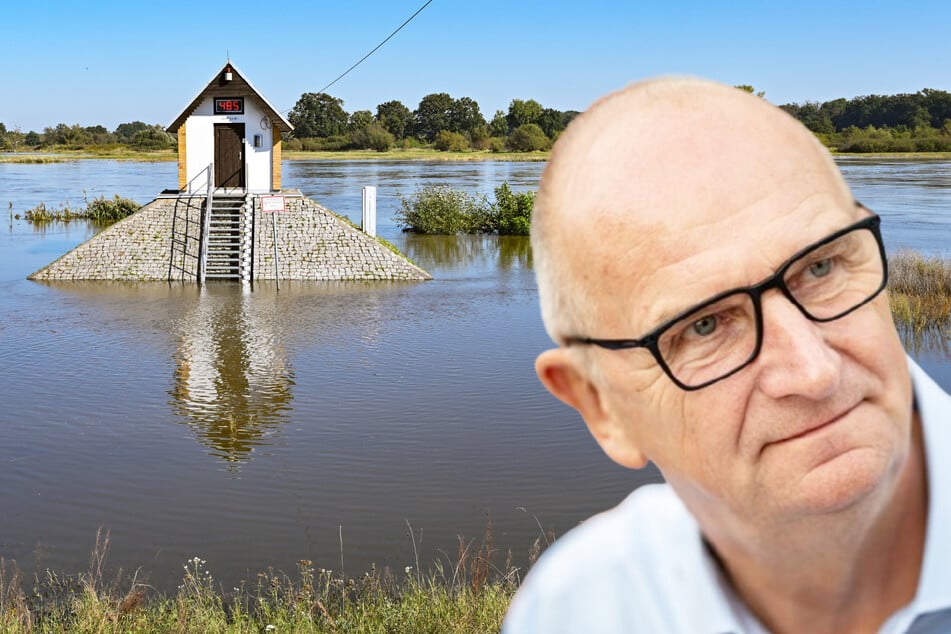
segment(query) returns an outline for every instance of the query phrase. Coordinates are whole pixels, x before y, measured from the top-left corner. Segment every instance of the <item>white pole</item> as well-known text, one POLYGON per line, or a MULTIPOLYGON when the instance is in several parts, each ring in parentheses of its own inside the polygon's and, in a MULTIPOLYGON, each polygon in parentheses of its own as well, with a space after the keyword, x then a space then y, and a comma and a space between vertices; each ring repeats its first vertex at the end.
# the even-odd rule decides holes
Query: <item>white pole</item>
POLYGON ((362 228, 364 232, 371 236, 376 236, 376 187, 372 186, 365 186, 362 190, 362 228))
POLYGON ((277 213, 272 213, 273 244, 274 250, 274 270, 276 285, 276 289, 280 290, 278 258, 278 247, 277 226, 276 221, 277 213))

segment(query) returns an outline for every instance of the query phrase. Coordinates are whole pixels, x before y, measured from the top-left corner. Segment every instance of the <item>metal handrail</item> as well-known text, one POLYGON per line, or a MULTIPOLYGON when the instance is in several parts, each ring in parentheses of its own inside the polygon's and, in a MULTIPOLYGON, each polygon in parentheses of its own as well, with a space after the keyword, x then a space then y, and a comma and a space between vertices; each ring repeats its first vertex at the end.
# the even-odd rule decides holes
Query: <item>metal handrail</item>
POLYGON ((207 258, 207 251, 209 239, 211 214, 212 210, 214 185, 214 163, 210 162, 207 168, 207 187, 205 211, 201 234, 199 249, 198 278, 198 284, 204 284, 206 278, 207 258))

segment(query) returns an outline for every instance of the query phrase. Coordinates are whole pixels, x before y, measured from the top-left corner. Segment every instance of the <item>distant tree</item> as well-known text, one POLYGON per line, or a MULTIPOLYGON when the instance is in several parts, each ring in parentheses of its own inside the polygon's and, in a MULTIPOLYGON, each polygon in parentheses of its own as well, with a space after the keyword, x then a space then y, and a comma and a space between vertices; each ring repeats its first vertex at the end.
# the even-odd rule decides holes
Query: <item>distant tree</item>
POLYGON ((490 137, 487 125, 485 123, 476 126, 467 132, 470 141, 470 145, 474 147, 478 147, 482 149, 486 149, 486 143, 490 137))
POLYGON ((804 125, 812 131, 821 134, 831 134, 835 132, 835 128, 830 117, 824 112, 820 104, 813 102, 806 102, 806 103, 792 107, 785 106, 781 107, 797 119, 804 125))
POLYGON ((362 129, 373 123, 373 116, 370 110, 359 110, 361 111, 356 111, 350 115, 348 126, 351 131, 362 129))
POLYGON ((83 128, 77 124, 68 127, 65 123, 60 123, 53 127, 48 127, 44 128, 44 138, 47 145, 65 145, 76 146, 88 144, 90 142, 90 138, 83 128))
POLYGON ((15 153, 23 142, 25 136, 21 131, 20 126, 16 126, 11 130, 7 131, 6 135, 6 139, 8 143, 12 148, 15 153))
POLYGON ((39 133, 32 130, 25 135, 24 141, 27 146, 34 147, 38 146, 42 144, 42 139, 39 133))
POLYGON ((469 149, 469 144, 466 137, 461 133, 442 130, 437 135, 433 145, 437 150, 444 151, 453 151, 457 152, 469 149))
POLYGON ((527 100, 514 99, 510 104, 506 117, 510 130, 514 130, 519 127, 526 124, 537 124, 543 109, 541 105, 536 101, 531 99, 527 100))
POLYGON ((412 124, 413 116, 410 110, 401 102, 396 99, 377 105, 376 120, 397 139, 401 139, 406 136, 412 124))
POLYGON ((387 151, 394 145, 395 141, 394 135, 383 127, 381 124, 372 120, 370 124, 350 132, 350 140, 353 147, 363 149, 372 149, 381 152, 387 151))
POLYGON ((118 142, 127 144, 131 142, 136 133, 149 128, 149 125, 141 121, 132 122, 119 124, 113 133, 117 138, 118 142))
POLYGON ((515 129, 509 137, 507 144, 512 151, 523 152, 542 150, 548 149, 551 144, 550 140, 538 125, 533 123, 529 123, 522 125, 515 129))
POLYGON ((447 93, 432 93, 423 97, 414 113, 414 134, 419 138, 432 143, 440 130, 450 130, 450 112, 454 104, 452 97, 447 93))
POLYGON ((820 107, 820 113, 827 117, 832 124, 834 130, 838 130, 842 129, 840 122, 840 120, 847 104, 847 100, 843 98, 833 100, 822 103, 820 107))
POLYGON ((7 131, 7 129, 4 123, 0 121, 0 137, 6 135, 7 131))
POLYGON ((167 133, 161 125, 154 125, 146 128, 135 133, 130 143, 132 146, 140 149, 151 150, 165 149, 171 147, 174 143, 173 137, 167 133))
POLYGON ((452 132, 468 135, 470 139, 478 133, 479 128, 483 128, 486 122, 480 111, 478 103, 474 100, 468 97, 464 97, 453 100, 448 112, 449 126, 447 129, 452 132))
POLYGON ((324 93, 304 93, 300 98, 288 115, 289 121, 295 126, 294 135, 299 138, 316 137, 326 138, 346 133, 349 118, 343 107, 343 100, 324 93))
POLYGON ((749 85, 738 85, 734 87, 743 91, 751 94, 755 94, 756 96, 761 98, 765 97, 765 91, 756 92, 753 86, 749 85))
POLYGON ((554 138, 560 132, 565 129, 566 125, 564 113, 551 108, 544 108, 537 120, 536 123, 549 138, 554 138))
POLYGON ((508 137, 510 130, 509 125, 505 113, 501 110, 496 110, 495 114, 488 127, 490 136, 495 137, 508 137))
POLYGON ((945 91, 926 88, 919 92, 922 103, 929 113, 931 117, 931 126, 935 128, 941 128, 947 120, 951 119, 951 93, 945 91))
POLYGON ((117 142, 117 137, 113 134, 111 134, 103 125, 98 125, 94 126, 88 126, 83 129, 89 137, 91 144, 104 145, 117 142))

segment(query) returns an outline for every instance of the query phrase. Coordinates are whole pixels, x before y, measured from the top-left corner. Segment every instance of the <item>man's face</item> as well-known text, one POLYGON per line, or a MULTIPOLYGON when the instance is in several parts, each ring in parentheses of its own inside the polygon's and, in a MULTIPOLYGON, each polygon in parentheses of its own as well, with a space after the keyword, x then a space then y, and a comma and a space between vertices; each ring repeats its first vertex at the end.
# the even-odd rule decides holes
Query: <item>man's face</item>
MULTIPOLYGON (((598 424, 611 425, 609 454, 623 463, 636 454, 653 461, 704 526, 761 525, 840 510, 890 489, 910 448, 911 396, 907 365, 884 294, 844 318, 826 323, 811 322, 777 290, 763 295, 763 345, 755 362, 727 379, 691 393, 677 387, 644 349, 622 351, 590 350, 596 370, 592 377, 604 415, 598 424)), ((855 206, 841 178, 794 129, 773 134, 768 120, 750 143, 725 144, 736 132, 706 142, 686 133, 692 157, 681 158, 675 171, 635 156, 601 156, 603 173, 634 170, 607 178, 606 187, 626 183, 612 192, 615 208, 599 220, 603 229, 598 237, 580 238, 573 265, 589 267, 588 291, 597 307, 597 332, 573 333, 600 338, 637 338, 672 316, 724 290, 755 284, 769 276, 794 253, 868 214, 855 206), (724 168, 707 162, 716 155, 724 168), (651 189, 638 191, 638 178, 651 189)), ((676 118, 678 130, 690 130, 690 120, 676 118)), ((675 131, 668 147, 678 150, 675 131)))

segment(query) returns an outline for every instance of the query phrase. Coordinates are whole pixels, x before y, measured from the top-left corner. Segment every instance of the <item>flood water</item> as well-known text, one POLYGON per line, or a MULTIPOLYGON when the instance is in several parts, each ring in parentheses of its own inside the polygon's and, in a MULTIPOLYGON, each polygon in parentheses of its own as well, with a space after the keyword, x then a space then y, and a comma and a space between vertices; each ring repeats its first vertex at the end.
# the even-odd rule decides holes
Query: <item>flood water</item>
MULTIPOLYGON (((359 575, 372 565, 417 566, 410 529, 423 567, 455 555, 458 536, 481 538, 487 514, 493 521, 495 545, 523 561, 541 526, 560 534, 588 515, 612 505, 641 483, 658 479, 655 471, 624 471, 602 455, 575 414, 548 395, 533 376, 533 357, 549 345, 538 314, 530 251, 526 239, 473 236, 437 237, 403 235, 390 219, 402 195, 425 183, 443 183, 486 194, 505 179, 516 189, 535 188, 542 163, 304 162, 284 163, 284 183, 359 222, 362 185, 378 186, 378 231, 436 277, 425 283, 283 283, 279 292, 271 285, 193 285, 94 283, 38 284, 24 278, 94 233, 85 223, 37 228, 5 216, 0 249, 0 556, 31 570, 34 564, 73 573, 85 569, 98 527, 108 528, 113 542, 108 564, 134 569, 162 590, 175 588, 185 559, 198 555, 226 588, 270 566, 291 572, 300 558, 321 567, 359 575)), ((951 162, 850 160, 840 163, 859 200, 882 215, 889 250, 906 246, 951 257, 951 162)), ((20 213, 38 203, 82 205, 82 197, 119 194, 144 203, 176 182, 176 165, 82 161, 44 165, 0 164, 0 205, 20 213)), ((946 344, 913 352, 947 389, 951 386, 951 361, 946 344)))

